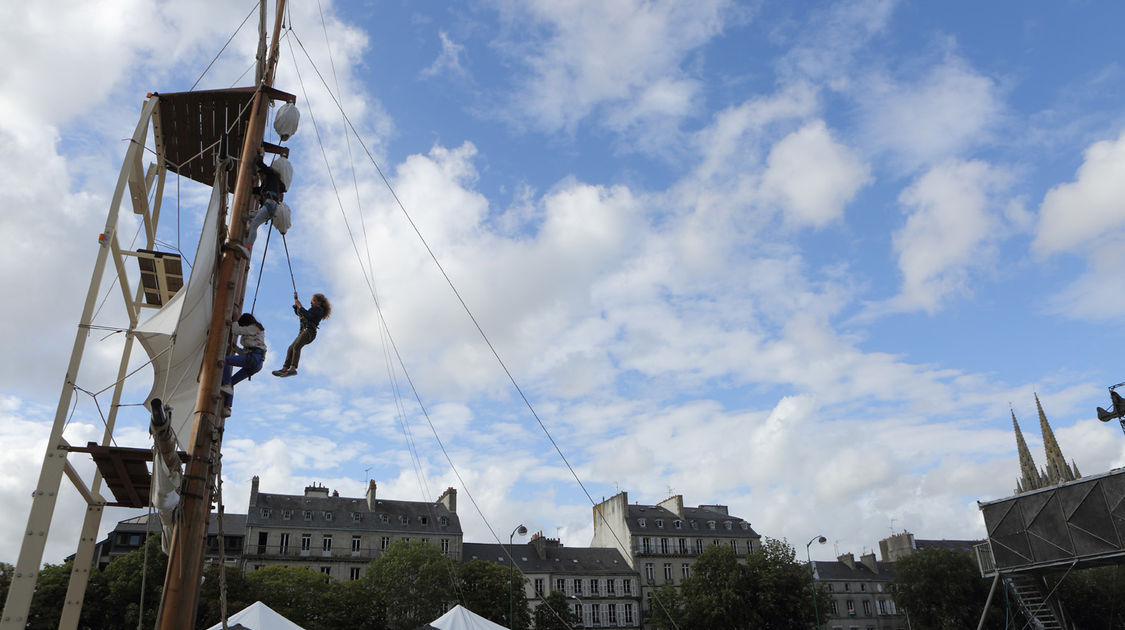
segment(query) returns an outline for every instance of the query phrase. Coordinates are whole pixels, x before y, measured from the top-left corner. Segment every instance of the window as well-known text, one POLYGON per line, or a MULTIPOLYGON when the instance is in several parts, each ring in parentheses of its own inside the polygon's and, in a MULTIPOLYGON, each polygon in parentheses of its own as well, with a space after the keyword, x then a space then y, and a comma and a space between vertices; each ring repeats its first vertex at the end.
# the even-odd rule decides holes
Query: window
POLYGON ((607 595, 611 595, 611 596, 615 594, 615 579, 610 578, 606 580, 606 591, 607 595))
POLYGON ((332 548, 332 535, 324 535, 322 539, 322 550, 325 552, 331 552, 332 548))
POLYGON ((673 520, 673 525, 675 529, 681 529, 682 527, 682 521, 680 520, 673 520))
POLYGON ((827 585, 827 589, 829 592, 833 592, 834 590, 834 586, 832 583, 828 583, 827 585))
POLYGON ((879 599, 881 600, 877 600, 877 611, 879 615, 886 615, 886 604, 885 600, 879 599))
POLYGON ((380 513, 379 518, 382 523, 389 523, 389 515, 385 514, 381 514, 380 513))
POLYGON ((327 511, 323 513, 323 516, 326 521, 333 521, 334 519, 334 512, 327 511))
POLYGON ((693 530, 698 529, 698 524, 695 520, 691 521, 691 527, 693 530))
POLYGON ((648 554, 653 552, 652 551, 651 539, 645 536, 642 540, 642 553, 648 554))
POLYGON ((863 600, 863 611, 865 616, 871 616, 871 611, 870 600, 863 600))
POLYGON ((312 519, 312 514, 313 514, 311 510, 304 510, 303 513, 303 519, 306 521, 311 521, 312 519))
POLYGON ((408 537, 403 537, 402 540, 404 542, 408 542, 412 539, 411 538, 407 536, 408 537))
POLYGON ((556 590, 566 593, 567 592, 565 579, 556 579, 556 590))
POLYGON ((407 524, 409 523, 409 519, 408 517, 404 515, 399 515, 399 520, 400 524, 407 524))
POLYGON ((672 563, 664 563, 664 576, 665 582, 671 582, 673 578, 672 577, 672 563))
POLYGON ((429 542, 429 538, 425 537, 424 537, 419 540, 424 544, 429 542))
POLYGON ((720 543, 719 539, 713 539, 711 542, 712 546, 718 546, 720 543))
POLYGON ((450 547, 450 539, 446 538, 441 538, 440 543, 441 549, 443 554, 448 554, 450 547))
POLYGON ((581 619, 583 615, 582 605, 575 603, 573 610, 574 614, 581 619))
POLYGON ((682 578, 686 579, 690 577, 690 564, 684 563, 681 567, 682 578))
POLYGON ((268 533, 266 532, 259 532, 258 541, 258 545, 257 554, 265 554, 267 549, 268 533))
POLYGON ((730 540, 730 545, 733 553, 737 555, 738 551, 738 541, 736 540, 730 540))
POLYGON ((687 546, 686 539, 682 538, 678 538, 678 552, 681 554, 687 554, 687 546))
POLYGON ((382 536, 380 540, 380 549, 385 551, 388 547, 390 543, 390 538, 386 536, 382 536))
POLYGON ((833 616, 837 616, 839 614, 838 609, 838 605, 837 603, 834 599, 830 601, 831 607, 831 613, 833 616))
POLYGON ((746 530, 750 529, 749 528, 749 524, 744 521, 740 523, 740 525, 741 529, 746 530))
POLYGON ((862 591, 866 591, 866 583, 861 583, 860 586, 860 590, 862 591))
POLYGON ((651 563, 645 563, 645 572, 646 578, 649 583, 653 583, 655 581, 654 574, 654 565, 651 563))
POLYGON ((353 535, 351 542, 351 551, 357 553, 361 551, 361 536, 353 535))
POLYGON ((716 521, 712 520, 707 522, 708 526, 709 529, 712 530, 716 529, 716 521))
POLYGON ((633 614, 633 605, 630 603, 626 603, 623 605, 624 617, 624 623, 627 625, 631 625, 634 623, 633 614))
POLYGON ((282 516, 283 520, 291 520, 293 514, 293 510, 292 510, 287 509, 282 511, 282 516))
POLYGON ((844 590, 846 591, 850 591, 850 583, 845 583, 844 586, 844 590))
POLYGON ((290 539, 289 533, 280 533, 279 553, 286 554, 288 550, 290 539))
POLYGON ((427 525, 428 523, 428 517, 426 516, 420 516, 419 519, 419 523, 422 525, 427 525))
POLYGON ((306 533, 302 534, 301 545, 301 551, 309 551, 311 547, 311 534, 306 533))
POLYGON ((534 583, 534 591, 536 595, 543 595, 544 582, 544 578, 535 578, 534 583))
POLYGON ((854 601, 849 599, 850 600, 846 600, 846 607, 848 615, 853 616, 857 613, 855 613, 854 601))
POLYGON ((354 581, 360 579, 361 575, 361 567, 352 567, 349 571, 349 579, 354 581))
POLYGON ((881 593, 884 589, 884 587, 883 583, 877 583, 876 586, 876 590, 881 593))
POLYGON ((351 515, 351 520, 354 522, 361 522, 362 520, 362 515, 358 512, 352 512, 351 515))
POLYGON ((617 605, 613 604, 609 604, 607 607, 608 619, 607 618, 608 624, 612 626, 617 624, 617 618, 618 620, 617 611, 617 605))
POLYGON ((261 511, 261 517, 265 519, 267 519, 271 518, 272 512, 270 508, 262 508, 261 511))
POLYGON ((729 531, 730 530, 732 530, 732 523, 729 521, 725 521, 724 524, 725 529, 729 531))
POLYGON ((589 592, 593 595, 599 594, 599 583, 597 579, 591 578, 589 582, 589 592))
POLYGON ((661 554, 669 554, 669 546, 667 538, 661 538, 660 540, 661 554))
POLYGON ((640 518, 639 520, 638 518, 638 523, 639 527, 644 528, 646 527, 646 519, 642 518, 640 518))
POLYGON ((627 578, 622 580, 622 590, 623 594, 628 595, 632 594, 632 580, 627 578))
POLYGON ((699 538, 694 540, 695 544, 695 554, 702 554, 704 550, 705 543, 703 539, 699 538))
POLYGON ((746 548, 747 554, 752 553, 753 551, 753 541, 751 540, 747 540, 746 543, 746 548))
POLYGON ((331 575, 331 566, 321 566, 319 571, 323 574, 327 575, 331 575))
POLYGON ((444 516, 439 517, 439 522, 440 526, 448 526, 448 517, 444 516))
POLYGON ((600 624, 600 620, 601 616, 600 614, 601 604, 594 604, 590 606, 591 610, 591 618, 592 624, 596 626, 600 624))
POLYGON ((581 595, 583 591, 582 590, 582 580, 576 577, 573 581, 573 589, 575 595, 581 595))
POLYGON ((658 528, 663 528, 663 520, 661 519, 655 519, 655 526, 658 528))

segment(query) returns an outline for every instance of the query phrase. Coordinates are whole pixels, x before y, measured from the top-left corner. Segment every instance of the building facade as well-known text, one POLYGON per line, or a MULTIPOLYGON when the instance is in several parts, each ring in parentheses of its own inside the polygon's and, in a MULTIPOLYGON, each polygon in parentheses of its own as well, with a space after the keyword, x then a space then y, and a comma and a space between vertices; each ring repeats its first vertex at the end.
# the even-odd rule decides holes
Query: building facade
POLYGON ((434 502, 377 499, 375 481, 370 481, 364 498, 340 497, 338 493, 316 484, 306 487, 303 496, 259 492, 259 479, 256 475, 252 480, 242 561, 243 570, 247 572, 269 566, 307 567, 342 581, 360 579, 368 564, 387 550, 393 542, 411 540, 435 545, 454 560, 460 560, 462 552, 462 531, 456 511, 456 490, 450 487, 434 502))
MULTIPOLYGON (((155 513, 150 515, 146 514, 119 521, 114 529, 109 532, 106 538, 96 544, 93 557, 93 565, 99 569, 104 569, 112 560, 143 548, 147 536, 161 533, 161 522, 155 513)), ((246 514, 226 514, 223 519, 222 530, 223 545, 221 554, 226 564, 235 566, 239 563, 244 544, 246 524, 246 514)), ((219 532, 220 526, 216 515, 209 519, 205 548, 205 558, 207 562, 218 562, 220 555, 219 532)))
POLYGON ((813 578, 824 585, 829 593, 829 601, 817 603, 828 618, 822 626, 828 630, 907 630, 908 622, 904 613, 897 608, 891 594, 890 581, 893 576, 893 563, 877 561, 874 553, 864 554, 857 562, 852 553, 840 555, 835 562, 812 561, 813 578))
POLYGON ((639 629, 641 621, 640 594, 637 574, 615 548, 565 548, 558 539, 550 539, 537 532, 528 543, 509 546, 497 544, 463 543, 463 561, 478 559, 508 566, 510 560, 525 578, 524 589, 532 615, 554 589, 566 594, 570 608, 581 619, 584 628, 616 628, 639 629))
POLYGON ((651 614, 653 593, 661 585, 672 584, 677 586, 690 575, 695 559, 709 546, 722 545, 729 546, 740 560, 758 548, 760 537, 745 519, 730 515, 726 505, 701 505, 697 507, 684 507, 682 495, 675 495, 656 505, 628 504, 627 492, 621 492, 593 507, 594 535, 590 546, 616 549, 635 572, 639 573, 643 618, 651 614))

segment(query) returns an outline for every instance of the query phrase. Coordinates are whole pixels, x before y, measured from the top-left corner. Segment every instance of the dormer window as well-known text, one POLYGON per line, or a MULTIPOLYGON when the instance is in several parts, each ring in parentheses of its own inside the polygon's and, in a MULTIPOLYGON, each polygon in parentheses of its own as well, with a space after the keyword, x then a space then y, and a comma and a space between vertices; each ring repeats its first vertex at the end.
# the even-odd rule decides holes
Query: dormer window
POLYGON ((691 521, 691 528, 694 530, 698 529, 698 524, 695 520, 691 521))
POLYGON ((644 528, 646 527, 646 519, 642 518, 640 518, 639 520, 638 518, 638 523, 639 527, 644 528))
POLYGON ((261 510, 261 514, 262 518, 266 519, 270 518, 272 513, 270 508, 262 508, 261 510))
POLYGON ((674 520, 673 523, 674 528, 679 529, 683 528, 682 527, 682 521, 680 520, 674 520))
POLYGON ((708 521, 708 525, 709 529, 713 530, 716 529, 716 522, 712 520, 708 521))
POLYGON ((334 519, 334 513, 329 511, 323 512, 323 516, 326 521, 333 521, 334 519))
POLYGON ((655 522, 655 526, 658 528, 663 528, 663 520, 661 519, 656 519, 655 522))
POLYGON ((422 525, 427 525, 428 523, 428 517, 424 516, 420 516, 419 519, 419 523, 422 525))
POLYGON ((313 514, 311 510, 304 510, 303 513, 303 519, 306 521, 311 521, 313 517, 313 514))
POLYGON ((409 519, 408 517, 404 515, 400 515, 399 518, 400 524, 407 524, 409 523, 409 519))
POLYGON ((725 521, 724 524, 726 530, 732 530, 732 523, 729 521, 725 521))
POLYGON ((356 512, 352 512, 351 514, 351 518, 353 522, 360 522, 362 521, 362 517, 360 513, 356 512))
POLYGON ((382 523, 389 523, 389 515, 385 514, 381 514, 380 513, 379 518, 382 523))
POLYGON ((287 509, 282 511, 282 516, 283 520, 291 520, 291 519, 293 515, 293 510, 289 510, 287 509))
POLYGON ((749 524, 746 522, 742 522, 741 524, 740 522, 741 529, 746 530, 750 529, 749 528, 749 524))
POLYGON ((448 517, 444 516, 439 517, 439 522, 441 526, 448 526, 448 517))

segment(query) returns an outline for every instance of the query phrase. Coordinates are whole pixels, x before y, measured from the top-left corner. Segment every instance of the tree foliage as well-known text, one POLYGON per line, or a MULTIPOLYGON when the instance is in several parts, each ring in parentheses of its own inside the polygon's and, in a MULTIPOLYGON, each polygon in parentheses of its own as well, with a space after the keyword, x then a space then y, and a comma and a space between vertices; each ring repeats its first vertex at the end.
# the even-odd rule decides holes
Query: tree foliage
POLYGON ((251 572, 246 576, 246 580, 254 596, 272 609, 300 626, 313 630, 324 627, 328 622, 326 615, 326 603, 330 600, 331 578, 306 567, 293 567, 269 566, 251 572))
POLYGON ((1054 588, 1057 584, 1057 593, 1068 619, 1075 627, 1094 630, 1125 628, 1125 566, 1110 566, 1074 571, 1048 577, 1048 586, 1054 588))
MULTIPOLYGON (((896 560, 892 587, 896 605, 907 613, 914 630, 951 630, 977 626, 990 586, 989 581, 981 577, 977 566, 969 555, 948 549, 924 549, 896 560)), ((990 626, 1003 616, 995 605, 990 613, 990 626)))
POLYGON ((691 577, 683 580, 678 593, 671 584, 659 588, 653 598, 654 624, 664 628, 719 628, 776 630, 805 629, 814 627, 812 595, 807 567, 796 562, 794 549, 786 541, 765 538, 758 550, 748 555, 745 562, 740 562, 731 549, 724 546, 710 546, 693 564, 691 577))
POLYGON ((552 590, 550 594, 545 598, 535 610, 534 615, 534 630, 571 630, 579 625, 581 621, 580 617, 573 612, 564 593, 558 590, 552 590))
POLYGON ((518 630, 527 630, 530 626, 530 616, 524 587, 525 579, 520 571, 496 563, 473 559, 460 564, 457 572, 458 582, 458 591, 455 595, 460 595, 464 606, 475 613, 503 626, 518 630), (515 618, 510 623, 508 618, 510 606, 515 618))
POLYGON ((384 555, 371 562, 362 580, 363 589, 384 608, 386 627, 390 630, 412 630, 436 618, 445 612, 448 604, 456 599, 453 582, 455 569, 450 558, 433 545, 420 542, 399 541, 390 546, 384 555))

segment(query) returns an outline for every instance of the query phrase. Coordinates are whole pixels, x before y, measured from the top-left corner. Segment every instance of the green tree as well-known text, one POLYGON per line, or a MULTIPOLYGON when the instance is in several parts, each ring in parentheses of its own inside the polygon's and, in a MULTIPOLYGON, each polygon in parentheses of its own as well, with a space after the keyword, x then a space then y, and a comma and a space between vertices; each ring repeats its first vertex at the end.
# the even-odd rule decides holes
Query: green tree
POLYGON ((580 626, 581 620, 572 610, 564 593, 558 590, 552 590, 534 611, 534 630, 570 630, 580 626))
POLYGON ((442 554, 436 546, 426 543, 400 541, 390 546, 386 552, 370 564, 362 580, 364 584, 363 589, 378 599, 384 610, 386 627, 390 630, 412 630, 431 621, 445 612, 449 603, 456 599, 453 580, 455 569, 450 558, 442 554))
MULTIPOLYGON (((221 618, 221 593, 220 564, 208 563, 203 570, 203 583, 201 587, 197 611, 197 628, 206 629, 220 622, 221 618)), ((228 618, 256 601, 251 585, 242 571, 234 567, 226 567, 225 572, 227 611, 228 618)))
POLYGON ((332 599, 333 582, 329 577, 306 567, 291 567, 269 566, 247 573, 246 578, 252 599, 260 601, 295 623, 310 630, 317 630, 328 627, 329 621, 328 604, 332 599))
POLYGON ((686 627, 685 608, 680 589, 667 582, 656 589, 652 598, 652 612, 651 622, 655 627, 669 630, 686 627))
POLYGON ((0 562, 0 602, 6 601, 7 594, 16 568, 12 565, 4 562, 0 562))
POLYGON ((27 628, 34 630, 47 630, 57 628, 64 602, 72 566, 72 562, 57 565, 45 564, 37 576, 35 590, 29 610, 27 628))
POLYGON ((525 578, 517 568, 510 572, 508 566, 476 559, 462 563, 457 571, 458 583, 458 592, 466 608, 494 622, 516 630, 525 630, 530 627, 530 614, 524 589, 525 578), (509 623, 510 601, 515 620, 509 623), (511 574, 512 580, 509 586, 509 579, 511 574))
POLYGON ((1108 566, 1059 574, 1048 577, 1048 587, 1053 588, 1057 587, 1057 595, 1062 604, 1068 619, 1075 627, 1094 630, 1107 630, 1125 628, 1125 566, 1108 566))
MULTIPOLYGON (((977 626, 990 586, 989 582, 982 578, 973 559, 967 554, 945 549, 923 549, 895 561, 895 574, 892 580, 892 590, 897 607, 905 609, 914 630, 950 630, 977 626)), ((993 620, 1000 618, 995 605, 990 613, 993 620)))

